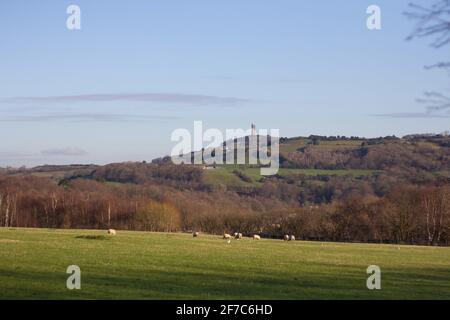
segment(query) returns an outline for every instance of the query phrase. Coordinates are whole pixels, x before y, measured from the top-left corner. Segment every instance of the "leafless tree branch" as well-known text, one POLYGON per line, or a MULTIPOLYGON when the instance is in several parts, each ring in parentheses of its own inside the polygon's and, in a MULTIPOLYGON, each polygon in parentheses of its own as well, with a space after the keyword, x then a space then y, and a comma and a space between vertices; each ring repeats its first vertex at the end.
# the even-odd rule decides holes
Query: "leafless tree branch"
MULTIPOLYGON (((440 48, 446 45, 450 44, 450 0, 440 0, 428 7, 412 3, 408 4, 412 10, 411 12, 406 12, 405 15, 410 19, 418 21, 416 26, 412 33, 407 38, 407 40, 411 40, 415 38, 421 38, 433 36, 435 38, 430 45, 435 48, 440 48)), ((425 97, 417 100, 418 102, 426 104, 427 112, 430 113, 441 112, 445 110, 449 113, 450 111, 450 97, 437 92, 425 92, 425 97)), ((433 65, 425 66, 426 69, 433 69, 437 68, 445 70, 450 74, 450 62, 440 62, 433 65)))
POLYGON ((409 5, 414 11, 404 13, 407 17, 413 20, 419 20, 414 30, 407 38, 409 40, 431 36, 436 36, 431 45, 437 49, 450 43, 450 0, 441 0, 429 7, 426 7, 412 3, 409 5))

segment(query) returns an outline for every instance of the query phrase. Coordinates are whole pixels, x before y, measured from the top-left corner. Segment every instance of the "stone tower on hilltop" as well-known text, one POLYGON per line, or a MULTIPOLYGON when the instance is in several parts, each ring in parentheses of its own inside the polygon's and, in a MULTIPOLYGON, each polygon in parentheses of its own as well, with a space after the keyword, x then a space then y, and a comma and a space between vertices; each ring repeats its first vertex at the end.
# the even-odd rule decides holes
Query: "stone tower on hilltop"
POLYGON ((251 126, 251 134, 252 136, 256 136, 257 134, 256 129, 256 125, 252 123, 251 126))

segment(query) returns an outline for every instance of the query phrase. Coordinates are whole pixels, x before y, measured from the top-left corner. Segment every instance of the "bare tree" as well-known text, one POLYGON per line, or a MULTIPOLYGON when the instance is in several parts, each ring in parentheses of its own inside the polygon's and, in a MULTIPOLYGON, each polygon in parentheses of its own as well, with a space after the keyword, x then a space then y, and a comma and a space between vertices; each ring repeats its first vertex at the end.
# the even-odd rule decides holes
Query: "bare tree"
MULTIPOLYGON (((432 37, 434 38, 431 44, 432 47, 438 49, 450 44, 450 0, 440 0, 429 6, 424 6, 412 3, 410 5, 411 11, 404 14, 409 18, 418 21, 413 31, 407 38, 409 40, 416 38, 421 38, 432 37)), ((431 91, 433 92, 425 92, 425 97, 417 100, 427 105, 427 113, 433 113, 440 112, 446 110, 450 110, 450 97, 449 97, 441 93, 431 91)), ((429 66, 425 66, 426 69, 433 69, 437 68, 445 70, 450 74, 450 62, 440 62, 429 66)))
POLYGON ((422 37, 435 36, 435 38, 431 44, 433 47, 438 48, 442 47, 450 43, 450 0, 440 0, 428 7, 426 7, 412 3, 409 6, 414 10, 411 12, 407 12, 405 15, 411 19, 419 20, 412 34, 407 38, 410 40, 416 37, 422 37))
POLYGON ((422 201, 426 222, 426 229, 429 245, 437 245, 441 242, 442 236, 447 230, 450 225, 450 187, 446 185, 444 186, 425 189, 422 193, 422 201))
POLYGON ((427 112, 431 114, 432 113, 439 112, 448 109, 450 109, 450 97, 448 97, 441 93, 432 91, 430 92, 425 92, 424 95, 426 97, 417 99, 418 102, 421 103, 426 104, 427 112))

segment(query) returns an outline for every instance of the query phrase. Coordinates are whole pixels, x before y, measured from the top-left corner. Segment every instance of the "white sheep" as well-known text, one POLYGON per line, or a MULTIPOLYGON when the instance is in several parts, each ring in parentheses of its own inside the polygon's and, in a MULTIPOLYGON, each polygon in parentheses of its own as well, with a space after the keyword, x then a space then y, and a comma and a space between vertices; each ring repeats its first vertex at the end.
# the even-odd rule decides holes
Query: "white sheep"
POLYGON ((289 235, 284 235, 284 241, 289 241, 290 239, 289 235))
POLYGON ((291 235, 290 238, 291 241, 295 241, 296 239, 294 235, 291 235))
POLYGON ((226 232, 223 236, 223 239, 227 239, 230 240, 232 238, 230 234, 226 234, 226 232))
POLYGON ((235 239, 239 240, 243 238, 243 237, 242 233, 236 233, 235 235, 235 239))
POLYGON ((261 237, 258 235, 253 235, 253 240, 261 240, 261 237))
POLYGON ((117 232, 115 231, 117 230, 112 229, 108 229, 107 233, 112 236, 115 236, 117 232))
POLYGON ((199 237, 200 233, 198 232, 194 232, 193 235, 194 238, 199 237))

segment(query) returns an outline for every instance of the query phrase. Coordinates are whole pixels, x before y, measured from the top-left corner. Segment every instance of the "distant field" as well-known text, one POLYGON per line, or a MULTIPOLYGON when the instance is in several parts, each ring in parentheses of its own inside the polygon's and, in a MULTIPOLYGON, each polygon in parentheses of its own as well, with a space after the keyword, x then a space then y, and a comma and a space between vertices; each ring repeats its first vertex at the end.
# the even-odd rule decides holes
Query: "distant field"
POLYGON ((298 139, 293 139, 286 142, 287 143, 280 144, 280 152, 294 152, 298 150, 298 149, 307 145, 309 140, 305 138, 302 138, 298 139))
MULTIPOLYGON (((228 186, 258 186, 260 185, 259 181, 263 178, 260 174, 260 168, 251 168, 243 166, 230 166, 225 166, 205 171, 207 183, 214 184, 222 183, 228 186), (232 172, 237 169, 243 172, 252 179, 251 183, 242 181, 238 176, 232 172)), ((280 168, 278 174, 281 176, 300 175, 299 174, 312 176, 323 175, 350 175, 354 177, 360 177, 383 172, 379 170, 366 170, 362 169, 342 170, 333 170, 311 169, 296 169, 280 168)))
POLYGON ((295 175, 299 174, 308 175, 346 175, 350 175, 356 177, 365 176, 383 172, 381 170, 359 169, 344 169, 340 170, 340 169, 335 170, 315 169, 291 169, 281 168, 279 171, 279 175, 284 176, 295 175))
MULTIPOLYGON (((318 145, 314 145, 313 148, 330 149, 336 149, 355 148, 360 147, 364 140, 339 140, 333 141, 321 140, 318 145)), ((284 143, 280 144, 280 152, 283 153, 296 152, 300 148, 307 146, 310 140, 305 138, 300 138, 294 139, 289 140, 284 143)))
POLYGON ((286 243, 279 240, 267 240, 255 241, 246 239, 228 244, 217 236, 205 236, 195 239, 186 234, 170 234, 131 232, 119 232, 116 237, 107 237, 104 231, 32 229, 4 229, 0 230, 0 298, 7 299, 239 299, 450 299, 450 248, 360 244, 315 243, 298 241, 286 243), (380 266, 382 273, 382 290, 371 291, 366 288, 366 268, 373 264, 380 266), (81 290, 66 290, 66 268, 70 265, 78 265, 81 269, 81 290))
POLYGON ((223 184, 229 186, 237 187, 248 186, 253 186, 257 187, 260 185, 259 181, 261 180, 260 169, 258 168, 251 168, 229 165, 231 166, 225 166, 214 169, 206 170, 205 173, 205 182, 213 185, 218 184, 223 184), (243 172, 250 178, 251 178, 252 182, 245 182, 235 174, 232 172, 237 169, 243 172))
MULTIPOLYGON (((70 175, 70 172, 64 171, 50 171, 48 172, 33 172, 29 173, 29 175, 37 177, 53 179, 54 180, 60 180, 64 178, 69 175, 70 175)), ((13 174, 10 176, 22 176, 25 174, 21 173, 17 173, 19 174, 13 174)))

